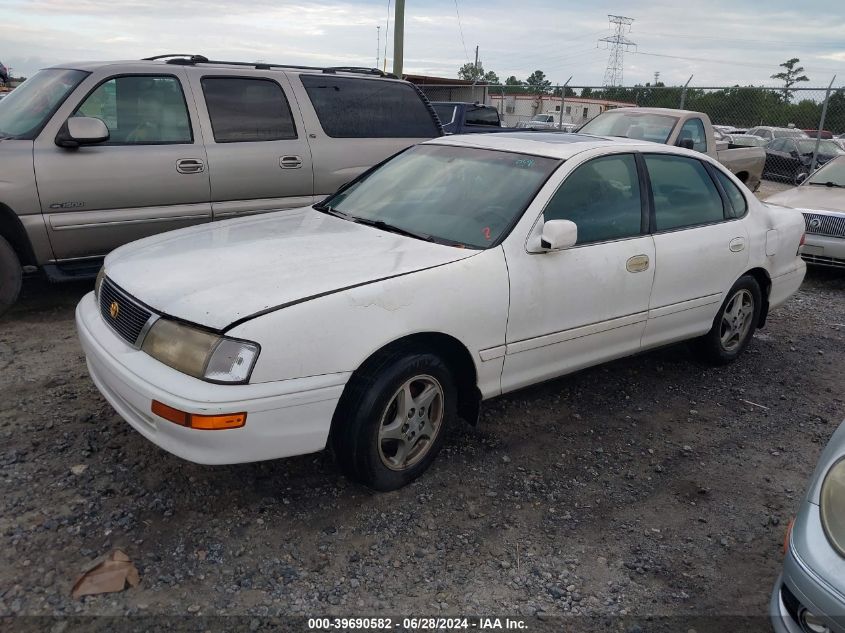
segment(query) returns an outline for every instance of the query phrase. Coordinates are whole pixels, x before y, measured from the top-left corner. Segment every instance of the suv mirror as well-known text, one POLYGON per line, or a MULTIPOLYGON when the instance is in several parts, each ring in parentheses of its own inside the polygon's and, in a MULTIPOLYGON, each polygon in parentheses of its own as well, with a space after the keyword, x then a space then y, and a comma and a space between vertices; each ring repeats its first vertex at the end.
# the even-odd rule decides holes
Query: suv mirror
POLYGON ((541 245, 544 249, 551 250, 563 250, 571 247, 575 245, 577 241, 577 225, 573 222, 569 220, 550 220, 543 223, 541 239, 541 245))
POLYGON ((71 117, 66 122, 57 135, 55 142, 58 146, 68 148, 76 148, 82 145, 96 144, 104 142, 108 140, 110 136, 109 130, 106 125, 101 119, 92 117, 71 117))

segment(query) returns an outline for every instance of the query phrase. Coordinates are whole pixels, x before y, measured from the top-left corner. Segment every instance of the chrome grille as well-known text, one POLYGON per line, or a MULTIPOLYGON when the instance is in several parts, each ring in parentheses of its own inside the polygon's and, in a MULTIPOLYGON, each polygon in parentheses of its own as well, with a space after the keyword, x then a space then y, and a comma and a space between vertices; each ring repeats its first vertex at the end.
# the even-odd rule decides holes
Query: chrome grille
POLYGON ((805 212, 804 215, 806 229, 806 233, 836 237, 845 237, 845 217, 832 216, 805 212))
POLYGON ((106 323, 125 340, 135 347, 139 347, 141 334, 146 332, 145 327, 156 315, 139 303, 113 283, 107 276, 103 281, 100 288, 99 305, 101 314, 106 323))

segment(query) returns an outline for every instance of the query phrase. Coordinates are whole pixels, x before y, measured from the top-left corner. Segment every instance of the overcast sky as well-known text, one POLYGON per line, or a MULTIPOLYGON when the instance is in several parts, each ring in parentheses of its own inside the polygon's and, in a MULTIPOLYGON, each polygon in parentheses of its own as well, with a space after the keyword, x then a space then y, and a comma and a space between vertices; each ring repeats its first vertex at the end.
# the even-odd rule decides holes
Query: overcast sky
MULTIPOLYGON (((768 77, 779 70, 778 64, 791 57, 799 57, 814 86, 827 85, 835 73, 839 75, 835 85, 845 86, 845 0, 766 0, 619 0, 613 3, 584 3, 537 0, 443 0, 433 1, 408 0, 406 8, 405 72, 454 77, 460 65, 473 59, 476 44, 485 69, 522 78, 539 68, 556 84, 573 75, 572 85, 601 85, 609 52, 596 40, 611 34, 606 14, 621 14, 636 19, 626 37, 637 43, 637 51, 624 54, 624 85, 652 81, 655 70, 667 84, 678 84, 695 75, 691 85, 776 84, 768 77)), ((133 59, 160 53, 197 53, 220 59, 318 65, 376 65, 377 26, 381 26, 381 52, 383 56, 388 2, 360 0, 297 2, 258 0, 0 0, 0 59, 17 74, 28 75, 45 66, 77 60, 133 59)), ((392 63, 392 33, 388 53, 388 70, 392 63)))

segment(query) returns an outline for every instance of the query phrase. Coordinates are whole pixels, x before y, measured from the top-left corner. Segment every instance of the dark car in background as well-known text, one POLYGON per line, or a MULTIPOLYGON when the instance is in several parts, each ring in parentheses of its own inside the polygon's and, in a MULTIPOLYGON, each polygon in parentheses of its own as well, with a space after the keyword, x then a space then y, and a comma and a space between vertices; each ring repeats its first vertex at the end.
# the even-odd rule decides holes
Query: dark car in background
POLYGON ((807 138, 776 138, 766 145, 766 161, 764 172, 765 176, 785 179, 796 184, 802 182, 812 171, 813 155, 818 144, 816 167, 820 166, 837 156, 844 155, 845 151, 835 143, 829 140, 819 140, 807 138))
POLYGON ((507 128, 503 128, 498 111, 495 107, 479 103, 457 102, 432 102, 432 105, 437 113, 443 126, 444 133, 449 134, 482 133, 509 131, 507 128))

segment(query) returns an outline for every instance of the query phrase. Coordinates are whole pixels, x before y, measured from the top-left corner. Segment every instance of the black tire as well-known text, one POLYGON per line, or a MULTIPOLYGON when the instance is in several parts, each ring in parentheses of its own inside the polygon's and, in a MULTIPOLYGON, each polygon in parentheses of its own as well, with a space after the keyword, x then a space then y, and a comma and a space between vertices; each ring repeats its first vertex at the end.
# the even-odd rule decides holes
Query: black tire
POLYGON ((8 242, 2 237, 0 237, 0 315, 4 314, 17 300, 20 292, 22 281, 22 268, 16 253, 8 242))
POLYGON ((701 360, 714 365, 724 365, 734 361, 747 347, 756 329, 762 306, 762 292, 756 280, 751 275, 744 275, 738 280, 727 294, 726 298, 715 318, 711 330, 703 336, 693 341, 693 348, 696 354, 701 360), (741 325, 735 322, 730 314, 725 319, 725 313, 729 306, 735 307, 734 301, 737 297, 750 298, 753 303, 746 330, 744 319, 741 325), (724 338, 729 336, 729 328, 736 326, 738 329, 735 338, 729 338, 730 345, 726 345, 724 338))
MULTIPOLYGON (((378 491, 388 491, 403 487, 421 475, 435 459, 443 443, 446 428, 456 417, 457 393, 452 373, 442 359, 431 353, 408 349, 397 349, 378 353, 353 375, 334 414, 330 444, 341 470, 350 478, 378 491), (410 386, 425 384, 440 388, 439 423, 432 437, 421 444, 426 436, 421 432, 417 442, 420 446, 416 460, 405 468, 390 468, 386 462, 390 460, 390 443, 400 441, 380 438, 383 421, 395 410, 399 390, 410 381, 410 386), (421 382, 430 379, 431 383, 421 382)), ((394 415, 396 421, 402 416, 394 415)))

